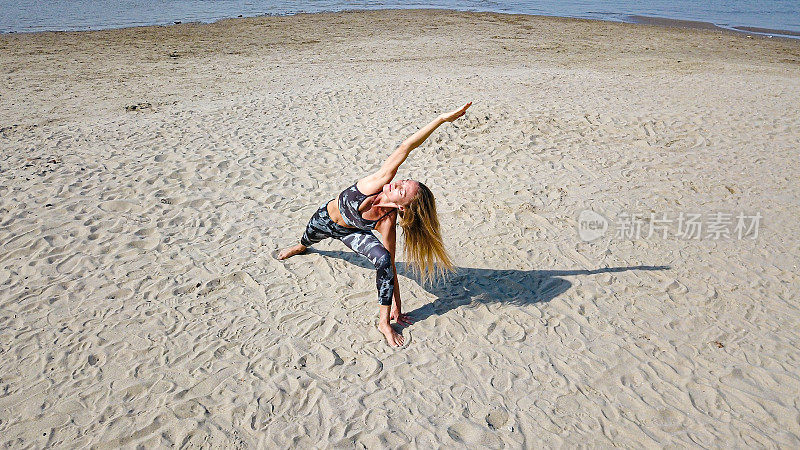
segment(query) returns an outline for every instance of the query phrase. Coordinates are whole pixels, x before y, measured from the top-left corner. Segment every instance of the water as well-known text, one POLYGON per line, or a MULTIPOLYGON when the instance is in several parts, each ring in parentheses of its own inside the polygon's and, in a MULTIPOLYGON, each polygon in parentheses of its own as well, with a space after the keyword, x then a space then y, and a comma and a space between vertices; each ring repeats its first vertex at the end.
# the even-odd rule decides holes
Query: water
POLYGON ((255 0, 0 0, 0 32, 68 31, 113 28, 182 22, 210 22, 227 17, 268 15, 285 15, 303 12, 319 12, 363 9, 426 8, 452 9, 466 11, 484 11, 584 18, 617 21, 630 21, 633 15, 654 16, 672 19, 709 22, 725 28, 741 26, 783 30, 800 33, 800 0, 651 0, 645 4, 632 0, 572 0, 508 1, 443 0, 421 1, 385 0, 381 1, 367 0, 353 1, 331 0, 281 1, 255 0))

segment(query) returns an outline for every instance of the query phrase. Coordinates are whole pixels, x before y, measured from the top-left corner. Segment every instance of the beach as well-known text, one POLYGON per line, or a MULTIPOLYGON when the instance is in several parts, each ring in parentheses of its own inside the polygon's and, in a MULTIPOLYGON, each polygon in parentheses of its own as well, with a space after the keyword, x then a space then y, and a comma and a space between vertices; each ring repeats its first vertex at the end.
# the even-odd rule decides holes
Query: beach
POLYGON ((85 32, 0 35, 0 381, 0 445, 13 448, 69 447, 461 447, 797 447, 800 443, 800 245, 800 161, 800 42, 726 31, 445 10, 388 10, 253 18, 85 32), (376 328, 378 310, 374 267, 337 240, 327 240, 282 263, 270 254, 297 242, 314 210, 378 167, 398 144, 432 119, 469 101, 474 103, 463 118, 439 128, 402 166, 397 177, 421 180, 435 193, 445 243, 458 269, 447 279, 423 286, 399 253, 397 267, 404 308, 417 322, 402 329, 406 346, 390 349, 376 328))

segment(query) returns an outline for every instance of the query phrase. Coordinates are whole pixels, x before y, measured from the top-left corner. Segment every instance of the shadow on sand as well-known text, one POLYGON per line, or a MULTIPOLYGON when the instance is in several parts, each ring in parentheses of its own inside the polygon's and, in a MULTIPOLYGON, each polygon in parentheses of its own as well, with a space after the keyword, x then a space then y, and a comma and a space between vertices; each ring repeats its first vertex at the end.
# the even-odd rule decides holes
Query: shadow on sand
MULTIPOLYGON (((415 281, 427 291, 436 297, 435 301, 411 311, 404 311, 418 321, 426 319, 432 315, 441 315, 452 309, 475 302, 484 303, 493 303, 500 302, 521 305, 547 302, 568 290, 573 284, 561 276, 590 275, 638 270, 646 271, 669 270, 670 266, 632 266, 603 268, 591 270, 523 270, 456 267, 455 272, 446 279, 424 286, 409 264, 402 262, 396 262, 397 276, 403 276, 415 281)), ((373 265, 363 256, 353 252, 317 250, 310 248, 308 252, 343 260, 367 269, 374 269, 373 265)))

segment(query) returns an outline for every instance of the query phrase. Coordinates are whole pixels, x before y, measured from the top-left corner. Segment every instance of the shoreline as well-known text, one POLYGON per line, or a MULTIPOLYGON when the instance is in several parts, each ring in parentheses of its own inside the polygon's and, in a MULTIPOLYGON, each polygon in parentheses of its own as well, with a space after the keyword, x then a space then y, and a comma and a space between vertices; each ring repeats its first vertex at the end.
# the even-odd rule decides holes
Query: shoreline
MULTIPOLYGON (((161 97, 160 103, 182 99, 181 90, 168 86, 159 75, 150 92, 133 83, 150 70, 162 75, 209 57, 215 67, 217 58, 232 64, 257 64, 264 55, 301 51, 319 63, 342 64, 334 56, 341 46, 374 39, 375 34, 388 33, 402 36, 402 43, 416 37, 393 23, 411 21, 413 27, 426 21, 422 30, 441 36, 453 21, 473 23, 486 31, 495 26, 500 32, 487 36, 494 50, 483 56, 447 49, 447 59, 473 59, 482 63, 503 64, 504 53, 511 51, 517 61, 614 71, 633 65, 639 68, 633 73, 659 71, 669 67, 682 71, 703 68, 718 70, 734 61, 749 62, 761 61, 775 67, 798 64, 800 40, 755 35, 749 40, 747 34, 719 28, 656 26, 645 24, 518 14, 427 9, 394 9, 327 13, 304 13, 287 16, 266 16, 226 19, 211 23, 186 23, 168 26, 155 25, 92 31, 19 33, 0 35, 0 45, 6 49, 0 63, 6 67, 10 90, 17 84, 36 102, 42 100, 36 91, 52 92, 64 101, 58 108, 45 108, 44 104, 32 108, 12 101, 0 115, 0 128, 41 123, 56 118, 75 117, 74 107, 80 105, 79 98, 55 91, 48 83, 48 71, 62 74, 64 80, 74 80, 69 92, 106 70, 95 63, 105 59, 121 75, 116 84, 104 77, 98 78, 106 87, 97 94, 101 100, 91 114, 101 114, 161 97), (324 29, 337 30, 339 22, 379 22, 387 31, 358 26, 358 32, 330 36, 317 30, 324 29), (73 67, 60 64, 58 54, 72 55, 83 63, 73 67), (41 82, 35 90, 22 73, 41 82), (581 43, 566 53, 562 43, 581 43), (522 44, 536 51, 529 53, 513 43, 522 44), (31 112, 45 112, 44 117, 33 117, 31 112), (94 55, 86 53, 86 46, 95 48, 94 55), (603 59, 595 59, 591 54, 604 54, 603 59), (285 29, 281 34, 263 31, 285 29), (569 33, 581 35, 577 42, 569 33), (693 46, 701 41, 711 45, 693 46)), ((350 64, 370 64, 383 58, 366 51, 350 60, 350 64)), ((236 85, 245 86, 251 82, 216 66, 214 73, 240 80, 236 85)), ((403 59, 403 45, 387 49, 386 54, 403 59)), ((290 58, 279 64, 295 64, 290 58)), ((193 94, 204 98, 209 92, 193 94)))
POLYGON ((724 31, 733 32, 737 34, 754 34, 758 36, 770 38, 779 38, 795 40, 800 39, 800 32, 794 31, 759 27, 741 26, 736 26, 724 27, 711 22, 688 20, 674 19, 656 16, 630 15, 626 17, 630 20, 623 23, 632 23, 656 26, 676 28, 699 29, 724 31))
POLYGON ((178 25, 193 24, 197 25, 212 24, 222 21, 230 20, 277 17, 288 17, 309 14, 318 15, 348 13, 388 11, 444 11, 464 13, 487 13, 514 16, 528 16, 534 18, 547 18, 585 20, 601 22, 636 24, 673 28, 702 29, 732 32, 738 34, 753 34, 764 37, 800 40, 800 31, 786 30, 763 27, 741 25, 721 26, 712 22, 671 18, 667 17, 619 13, 618 16, 625 19, 620 19, 551 15, 495 11, 488 10, 482 11, 441 8, 383 8, 379 9, 348 9, 325 11, 303 12, 280 14, 263 14, 227 16, 209 20, 183 21, 174 20, 169 23, 156 23, 136 25, 128 25, 116 27, 104 27, 73 30, 69 29, 61 30, 16 31, 0 32, 0 37, 7 35, 25 35, 41 33, 77 33, 150 27, 169 27, 178 25))

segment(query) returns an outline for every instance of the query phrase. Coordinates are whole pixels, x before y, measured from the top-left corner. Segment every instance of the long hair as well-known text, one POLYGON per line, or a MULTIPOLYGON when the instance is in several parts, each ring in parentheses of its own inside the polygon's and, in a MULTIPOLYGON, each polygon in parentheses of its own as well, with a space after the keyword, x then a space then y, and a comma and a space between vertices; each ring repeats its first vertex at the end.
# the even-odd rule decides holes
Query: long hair
POLYGON ((419 274, 424 285, 434 279, 436 275, 443 275, 453 270, 453 265, 444 247, 440 232, 440 228, 436 208, 435 199, 430 189, 418 181, 419 187, 418 193, 405 210, 400 218, 399 223, 403 230, 405 254, 407 260, 411 263, 414 270, 419 274))

